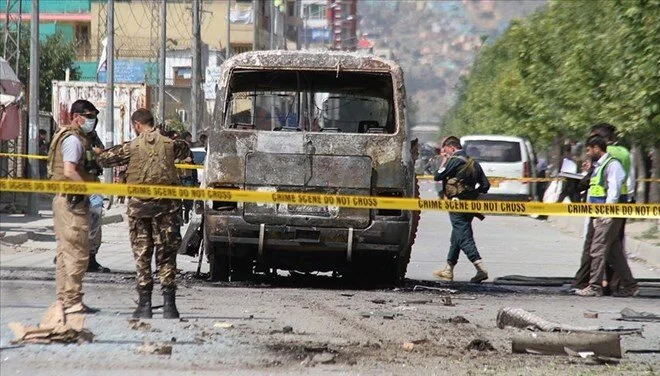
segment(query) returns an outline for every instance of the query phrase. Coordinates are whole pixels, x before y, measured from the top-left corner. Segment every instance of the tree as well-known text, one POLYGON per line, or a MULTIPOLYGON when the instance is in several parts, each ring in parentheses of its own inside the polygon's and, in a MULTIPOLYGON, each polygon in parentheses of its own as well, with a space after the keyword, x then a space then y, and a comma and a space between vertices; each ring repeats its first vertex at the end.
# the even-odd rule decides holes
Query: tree
MULTIPOLYGON (((66 41, 62 32, 58 31, 57 33, 51 35, 40 41, 39 46, 40 57, 39 62, 39 94, 40 110, 50 112, 52 111, 52 80, 64 80, 66 73, 66 69, 70 68, 70 79, 75 80, 79 79, 80 73, 74 66, 76 51, 75 45, 73 41, 66 41)), ((20 57, 18 72, 16 74, 27 90, 29 86, 30 29, 26 26, 21 26, 20 57)), ((0 42, 0 51, 4 51, 4 37, 0 42)), ((9 61, 11 66, 15 67, 15 61, 9 61)))

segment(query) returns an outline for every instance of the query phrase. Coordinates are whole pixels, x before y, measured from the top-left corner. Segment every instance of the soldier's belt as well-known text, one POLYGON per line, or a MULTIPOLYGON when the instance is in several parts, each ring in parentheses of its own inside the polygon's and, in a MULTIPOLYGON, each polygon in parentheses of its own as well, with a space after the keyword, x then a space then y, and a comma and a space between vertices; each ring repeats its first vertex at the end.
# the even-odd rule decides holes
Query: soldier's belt
POLYGON ((372 196, 362 196, 285 192, 269 192, 227 189, 194 188, 175 186, 160 186, 98 183, 60 182, 32 180, 0 179, 0 191, 48 193, 97 194, 153 198, 185 199, 272 204, 289 204, 307 206, 314 206, 421 211, 429 210, 489 214, 535 215, 635 218, 649 218, 660 219, 660 204, 589 204, 577 203, 573 204, 553 203, 485 201, 460 201, 408 198, 399 198, 372 196))

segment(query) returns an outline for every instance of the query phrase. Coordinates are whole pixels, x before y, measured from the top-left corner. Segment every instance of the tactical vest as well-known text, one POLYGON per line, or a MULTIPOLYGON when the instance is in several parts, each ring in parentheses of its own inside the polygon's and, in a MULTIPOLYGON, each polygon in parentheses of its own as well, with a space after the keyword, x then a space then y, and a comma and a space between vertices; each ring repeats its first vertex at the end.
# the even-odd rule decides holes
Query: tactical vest
POLYGON ((126 175, 127 184, 179 185, 179 180, 175 164, 174 141, 161 135, 159 131, 155 130, 150 132, 143 132, 135 139, 130 143, 129 148, 130 157, 126 175))
POLYGON ((467 185, 464 180, 467 176, 465 175, 474 175, 474 161, 472 158, 468 158, 461 156, 453 156, 449 159, 455 158, 459 159, 465 162, 465 163, 457 172, 456 176, 451 178, 446 181, 444 188, 445 195, 449 198, 457 197, 467 191, 473 191, 474 187, 467 185))
POLYGON ((617 145, 608 145, 606 152, 613 158, 618 160, 622 164, 625 174, 625 178, 620 191, 621 195, 628 195, 627 182, 631 165, 630 153, 625 147, 617 145))
POLYGON ((64 175, 64 164, 62 150, 62 143, 66 137, 77 137, 80 141, 83 147, 83 152, 76 166, 76 170, 84 181, 97 181, 96 176, 88 173, 85 167, 85 160, 87 152, 92 153, 87 137, 79 127, 71 127, 65 126, 59 128, 52 139, 48 155, 48 176, 50 180, 59 181, 64 181, 68 180, 64 175))
POLYGON ((605 203, 607 195, 607 188, 603 173, 608 164, 614 159, 611 155, 598 168, 592 176, 590 180, 590 184, 588 192, 589 202, 596 203, 605 203))

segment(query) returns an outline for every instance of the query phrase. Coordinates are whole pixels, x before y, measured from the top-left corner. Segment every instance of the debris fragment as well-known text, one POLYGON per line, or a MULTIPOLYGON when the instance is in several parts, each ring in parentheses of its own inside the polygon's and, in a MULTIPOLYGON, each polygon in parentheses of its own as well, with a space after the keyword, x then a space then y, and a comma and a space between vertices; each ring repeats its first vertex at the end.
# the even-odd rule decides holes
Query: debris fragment
POLYGON ((623 328, 619 327, 611 328, 599 326, 576 326, 552 322, 544 319, 534 314, 519 308, 506 307, 499 310, 497 316, 497 325, 501 330, 508 326, 512 327, 542 331, 547 332, 615 332, 621 334, 636 334, 642 332, 642 328, 623 328))
POLYGON ((291 333, 293 332, 293 328, 290 326, 286 326, 282 329, 282 333, 286 334, 291 333))
POLYGON ((616 334, 606 333, 522 333, 512 338, 512 349, 513 353, 527 353, 553 355, 567 355, 567 348, 571 350, 575 353, 591 352, 596 356, 602 357, 621 358, 620 336, 616 334))
POLYGON ((389 312, 376 311, 372 311, 370 312, 365 312, 361 313, 361 316, 365 318, 374 317, 380 317, 384 319, 389 319, 391 320, 395 318, 396 314, 397 313, 389 312))
POLYGON ((640 312, 633 310, 629 308, 624 308, 621 312, 621 317, 616 320, 624 321, 647 322, 660 322, 660 315, 648 312, 640 312))
POLYGON ((448 319, 444 319, 443 322, 455 324, 460 324, 471 323, 464 317, 459 315, 448 319))
POLYGON ((128 322, 129 322, 129 326, 132 330, 149 331, 150 331, 152 327, 150 323, 143 322, 138 319, 129 319, 128 322))
POLYGON ((432 300, 411 300, 409 301, 403 301, 402 304, 407 305, 423 304, 432 303, 432 300))
POLYGON ((597 319, 599 316, 598 312, 585 311, 583 314, 584 318, 597 319))
POLYGON ((81 314, 71 314, 65 315, 61 302, 56 302, 51 305, 45 313, 38 327, 30 326, 25 326, 18 322, 12 322, 7 325, 12 331, 15 337, 11 344, 33 343, 46 344, 55 343, 73 343, 92 342, 94 337, 92 332, 84 328, 84 316, 81 314))
POLYGON ((430 290, 448 294, 454 294, 459 291, 458 290, 443 288, 427 286, 420 285, 416 285, 413 287, 413 291, 428 290, 430 290))
POLYGON ((234 328, 233 324, 228 322, 217 322, 212 326, 215 328, 225 329, 229 329, 234 328))
POLYGON ((136 354, 157 355, 168 355, 168 356, 172 354, 172 347, 171 345, 151 343, 152 342, 145 342, 144 344, 136 348, 136 354))
POLYGON ((444 296, 442 297, 441 298, 441 302, 446 306, 452 306, 456 305, 452 302, 452 298, 449 296, 444 296))
POLYGON ((473 339, 466 347, 467 350, 488 351, 496 351, 492 344, 487 340, 483 339, 473 339))
POLYGON ((371 302, 377 304, 385 304, 386 302, 386 300, 382 299, 372 299, 371 302))
POLYGON ((326 364, 330 364, 334 363, 335 359, 335 355, 331 353, 325 352, 323 353, 317 354, 313 356, 312 361, 312 362, 317 363, 326 364))
POLYGON ((403 350, 408 351, 412 351, 414 349, 415 345, 414 343, 410 342, 404 342, 402 346, 403 350))

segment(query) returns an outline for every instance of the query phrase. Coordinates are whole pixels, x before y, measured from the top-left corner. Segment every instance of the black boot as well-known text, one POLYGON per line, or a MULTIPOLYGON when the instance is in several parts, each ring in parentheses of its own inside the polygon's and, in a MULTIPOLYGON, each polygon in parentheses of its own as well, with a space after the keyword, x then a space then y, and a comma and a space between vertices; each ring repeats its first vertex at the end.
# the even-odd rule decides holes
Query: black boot
POLYGON ((109 273, 111 269, 104 267, 97 262, 96 258, 96 254, 91 253, 89 257, 89 261, 88 265, 87 272, 92 272, 109 273))
POLYGON ((133 318, 152 318, 152 303, 151 305, 152 292, 144 290, 138 290, 139 296, 139 300, 138 305, 136 309, 133 313, 133 318))
POLYGON ((180 317, 179 313, 176 307, 175 300, 175 294, 176 288, 164 288, 163 291, 164 302, 163 309, 163 318, 168 319, 176 319, 180 317))

